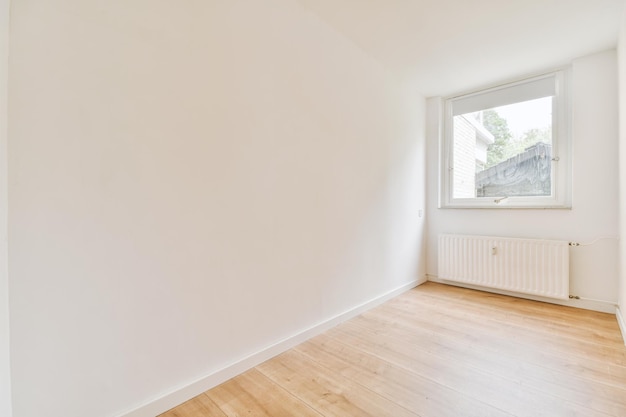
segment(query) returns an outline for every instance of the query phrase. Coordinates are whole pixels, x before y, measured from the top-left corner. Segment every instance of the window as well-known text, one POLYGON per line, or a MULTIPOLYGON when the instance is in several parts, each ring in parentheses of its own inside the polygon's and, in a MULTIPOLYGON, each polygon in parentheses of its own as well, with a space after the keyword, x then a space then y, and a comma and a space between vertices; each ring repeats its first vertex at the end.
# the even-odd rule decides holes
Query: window
POLYGON ((447 98, 444 103, 444 128, 441 165, 442 169, 440 201, 440 207, 513 208, 571 208, 568 116, 568 103, 566 95, 566 71, 558 71, 540 76, 468 94, 447 98))

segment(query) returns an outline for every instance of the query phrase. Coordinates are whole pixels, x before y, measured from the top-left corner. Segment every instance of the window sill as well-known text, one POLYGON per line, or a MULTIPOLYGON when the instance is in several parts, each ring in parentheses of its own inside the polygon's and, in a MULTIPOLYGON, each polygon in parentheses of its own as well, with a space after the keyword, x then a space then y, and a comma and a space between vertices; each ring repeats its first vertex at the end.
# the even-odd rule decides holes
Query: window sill
POLYGON ((503 200, 499 202, 496 202, 497 199, 488 198, 490 199, 475 201, 457 201, 449 203, 443 203, 439 205, 439 208, 444 209, 512 209, 535 209, 539 210, 556 209, 571 210, 573 205, 557 202, 546 202, 514 201, 509 201, 503 200))

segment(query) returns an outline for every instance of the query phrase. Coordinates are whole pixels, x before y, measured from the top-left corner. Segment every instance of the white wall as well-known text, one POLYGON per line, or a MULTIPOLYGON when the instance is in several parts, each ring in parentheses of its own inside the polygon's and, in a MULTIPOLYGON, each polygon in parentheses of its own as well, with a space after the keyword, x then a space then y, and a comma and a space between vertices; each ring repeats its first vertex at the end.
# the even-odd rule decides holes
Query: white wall
MULTIPOLYGON (((617 136, 618 138, 616 52, 612 50, 574 60, 572 64, 572 83, 573 209, 567 210, 438 209, 438 179, 439 99, 433 98, 427 101, 427 203, 428 234, 427 253, 427 274, 435 279, 437 275, 437 237, 442 233, 474 234, 529 238, 557 239, 585 243, 602 236, 618 236, 618 179, 617 136)), ((604 239, 591 246, 571 248, 571 269, 570 292, 578 296, 607 301, 615 304, 618 285, 618 239, 604 239)), ((615 311, 614 306, 609 304, 581 301, 574 301, 567 304, 606 311, 615 311)))
MULTIPOLYGON (((619 192, 620 200, 619 204, 620 210, 620 236, 626 236, 626 9, 621 21, 622 22, 618 46, 619 93, 619 192)), ((620 239, 619 254, 620 263, 619 274, 619 304, 618 317, 625 342, 626 342, 626 242, 620 239)))
POLYGON ((112 1, 51 0, 13 4, 11 28, 9 158, 9 265, 14 417, 93 417, 118 415, 172 392, 260 350, 389 291, 424 278, 423 236, 424 176, 423 99, 406 93, 369 57, 291 0, 245 1, 112 1))
POLYGON ((6 162, 7 136, 7 81, 8 59, 9 15, 9 0, 0 0, 0 416, 11 417, 11 396, 9 342, 9 292, 7 272, 7 168, 6 162))

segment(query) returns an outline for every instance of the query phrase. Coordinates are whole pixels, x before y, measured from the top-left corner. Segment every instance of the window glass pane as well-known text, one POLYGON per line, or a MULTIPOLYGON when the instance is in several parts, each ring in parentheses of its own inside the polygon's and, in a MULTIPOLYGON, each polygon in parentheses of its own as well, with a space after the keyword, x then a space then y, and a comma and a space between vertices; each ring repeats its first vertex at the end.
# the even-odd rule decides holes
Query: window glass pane
POLYGON ((553 137, 552 121, 553 97, 550 96, 453 116, 453 198, 533 196, 550 196, 552 192, 551 166, 553 137))

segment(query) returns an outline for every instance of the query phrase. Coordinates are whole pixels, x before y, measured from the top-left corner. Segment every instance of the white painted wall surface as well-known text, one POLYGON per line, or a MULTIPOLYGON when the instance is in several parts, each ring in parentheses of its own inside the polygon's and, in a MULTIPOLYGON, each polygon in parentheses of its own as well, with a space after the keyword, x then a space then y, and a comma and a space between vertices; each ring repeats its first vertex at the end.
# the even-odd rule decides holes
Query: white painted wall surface
POLYGON ((7 146, 7 82, 8 60, 9 16, 9 0, 0 0, 0 416, 7 417, 12 416, 11 403, 11 391, 9 341, 9 294, 7 260, 7 160, 6 156, 7 146))
POLYGON ((424 277, 423 219, 417 215, 424 206, 424 174, 423 99, 402 89, 369 57, 292 0, 244 1, 112 1, 53 0, 15 3, 12 12, 10 77, 9 174, 11 329, 14 417, 111 417, 156 399, 262 349, 391 290, 424 277))
MULTIPOLYGON (((440 233, 475 234, 511 237, 565 240, 586 243, 602 236, 618 236, 618 129, 616 51, 612 50, 574 60, 572 64, 572 86, 573 206, 571 210, 437 209, 439 161, 438 147, 439 133, 439 99, 434 98, 427 100, 427 226, 428 232, 427 255, 427 275, 437 277, 437 240, 440 233)), ((581 297, 617 302, 618 278, 618 239, 604 239, 593 245, 571 248, 570 275, 570 292, 581 297)), ((574 301, 567 304, 615 312, 614 306, 609 304, 574 301)))
MULTIPOLYGON (((619 214, 620 236, 626 236, 626 9, 622 18, 622 23, 618 45, 619 97, 619 191, 620 200, 619 203, 620 210, 619 214)), ((626 242, 621 238, 619 249, 619 292, 618 296, 619 302, 618 319, 620 323, 623 337, 626 343, 626 242)))

